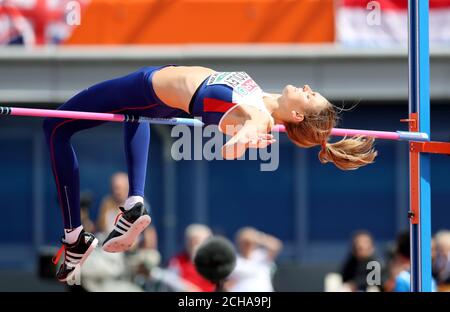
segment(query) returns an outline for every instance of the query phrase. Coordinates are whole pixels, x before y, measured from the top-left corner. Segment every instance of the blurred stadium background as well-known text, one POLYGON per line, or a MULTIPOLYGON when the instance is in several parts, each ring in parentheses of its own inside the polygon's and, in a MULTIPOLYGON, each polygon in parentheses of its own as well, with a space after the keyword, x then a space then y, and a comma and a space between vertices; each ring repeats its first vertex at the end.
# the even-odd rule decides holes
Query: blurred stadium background
MULTIPOLYGON (((0 0, 0 104, 6 106, 55 108, 78 91, 93 83, 130 72, 142 66, 165 64, 201 65, 224 71, 247 71, 267 92, 277 92, 286 84, 309 84, 335 103, 349 107, 358 104, 357 108, 342 115, 341 127, 386 130, 408 130, 399 120, 407 117, 407 43, 406 0, 355 1, 311 0, 92 0, 88 1, 42 0, 0 0), (381 20, 369 15, 378 10, 377 3, 381 5, 381 20)), ((343 172, 330 165, 321 165, 317 158, 318 149, 298 149, 284 137, 280 140, 280 165, 275 172, 259 172, 259 161, 174 161, 170 156, 170 127, 153 126, 146 193, 157 234, 162 268, 172 256, 183 249, 185 228, 192 223, 201 223, 232 240, 240 228, 250 225, 283 241, 283 248, 277 260, 274 287, 280 291, 323 291, 325 274, 339 271, 349 252, 352 234, 358 230, 368 230, 373 236, 378 257, 385 258, 399 233, 408 229, 408 147, 406 143, 377 141, 379 156, 375 164, 353 172, 343 172)), ((0 118, 0 208, 0 290, 66 290, 51 279, 43 279, 48 253, 58 246, 62 224, 40 119, 17 117, 0 118)), ((79 134, 72 140, 78 152, 81 170, 81 189, 93 195, 89 211, 91 220, 97 220, 101 199, 110 193, 110 176, 125 169, 120 124, 108 124, 79 134)), ((450 0, 430 1, 432 137, 437 140, 450 141, 450 0)), ((432 156, 432 219, 433 233, 450 227, 449 183, 450 157, 432 156)))

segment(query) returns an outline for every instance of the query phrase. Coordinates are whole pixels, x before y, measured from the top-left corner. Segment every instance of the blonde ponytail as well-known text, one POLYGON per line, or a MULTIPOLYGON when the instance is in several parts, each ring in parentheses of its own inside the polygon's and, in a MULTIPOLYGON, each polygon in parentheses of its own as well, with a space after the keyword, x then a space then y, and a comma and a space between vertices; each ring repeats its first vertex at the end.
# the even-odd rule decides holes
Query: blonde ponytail
POLYGON ((373 163, 377 153, 373 148, 374 138, 363 136, 358 136, 350 138, 346 138, 334 143, 328 143, 327 140, 331 133, 332 128, 336 126, 338 119, 337 113, 331 103, 328 102, 320 111, 306 113, 302 122, 288 122, 284 123, 288 137, 297 145, 301 147, 307 148, 318 145, 323 147, 319 153, 319 160, 323 163, 332 162, 339 168, 343 170, 353 170, 365 165, 373 163))
POLYGON ((334 143, 329 143, 323 142, 321 151, 319 153, 319 160, 323 163, 332 162, 339 168, 343 170, 355 170, 362 166, 373 163, 377 153, 373 148, 374 138, 363 136, 357 136, 350 138, 346 138, 334 143))

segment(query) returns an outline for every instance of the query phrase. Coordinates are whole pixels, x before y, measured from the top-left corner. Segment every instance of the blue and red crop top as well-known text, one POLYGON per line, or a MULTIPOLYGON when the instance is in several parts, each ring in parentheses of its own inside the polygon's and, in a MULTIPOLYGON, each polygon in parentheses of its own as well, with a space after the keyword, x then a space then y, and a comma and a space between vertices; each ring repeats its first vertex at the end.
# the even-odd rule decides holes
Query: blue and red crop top
POLYGON ((254 107, 268 114, 271 119, 270 113, 264 105, 263 98, 266 94, 250 76, 245 72, 216 72, 206 78, 204 82, 197 89, 190 102, 189 109, 190 114, 196 117, 201 117, 202 122, 206 125, 213 124, 220 126, 222 120, 231 110, 240 105, 246 105, 254 107))

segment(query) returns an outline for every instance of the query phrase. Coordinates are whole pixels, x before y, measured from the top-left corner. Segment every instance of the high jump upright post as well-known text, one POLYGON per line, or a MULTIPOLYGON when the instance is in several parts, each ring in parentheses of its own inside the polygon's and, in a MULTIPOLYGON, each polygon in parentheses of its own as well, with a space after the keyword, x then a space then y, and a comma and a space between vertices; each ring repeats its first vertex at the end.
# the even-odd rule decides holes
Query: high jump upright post
MULTIPOLYGON (((430 175, 430 154, 421 152, 415 148, 414 143, 410 143, 410 208, 409 215, 410 219, 411 265, 411 291, 421 291, 428 292, 432 291, 431 264, 431 198, 430 175)), ((408 47, 409 77, 409 130, 424 132, 430 137, 430 72, 429 49, 429 0, 408 0, 408 30, 409 42, 408 47)))

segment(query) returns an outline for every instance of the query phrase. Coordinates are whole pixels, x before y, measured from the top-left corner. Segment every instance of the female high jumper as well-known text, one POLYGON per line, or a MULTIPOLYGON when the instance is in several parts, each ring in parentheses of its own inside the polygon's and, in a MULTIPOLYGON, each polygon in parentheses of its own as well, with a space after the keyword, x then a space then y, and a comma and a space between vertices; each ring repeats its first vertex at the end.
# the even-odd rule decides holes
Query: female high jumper
MULTIPOLYGON (((352 170, 373 162, 377 152, 373 149, 373 139, 361 136, 343 139, 335 143, 327 143, 331 131, 337 122, 337 111, 323 96, 306 85, 300 88, 289 85, 285 86, 281 94, 266 94, 246 72, 219 72, 204 67, 167 65, 155 67, 144 67, 128 75, 97 84, 80 92, 57 109, 64 110, 131 114, 156 118, 171 118, 186 112, 195 117, 200 117, 205 124, 216 124, 222 132, 233 137, 221 148, 224 159, 235 159, 243 155, 247 148, 264 148, 276 141, 270 133, 275 124, 284 124, 288 137, 297 145, 304 148, 320 145, 319 159, 322 163, 331 162, 342 170, 352 170)), ((76 155, 70 141, 73 133, 100 125, 103 121, 51 118, 44 121, 44 130, 50 153, 51 162, 64 222, 64 235, 59 256, 64 252, 65 258, 57 273, 58 280, 65 281, 72 278, 76 267, 82 264, 99 242, 93 234, 84 231, 80 221, 79 182, 79 170, 76 155)), ((115 227, 103 243, 103 249, 108 252, 120 252, 129 249, 137 237, 150 223, 151 219, 143 204, 145 179, 150 138, 150 128, 148 123, 124 123, 124 146, 129 178, 129 196, 123 206, 115 227)))

